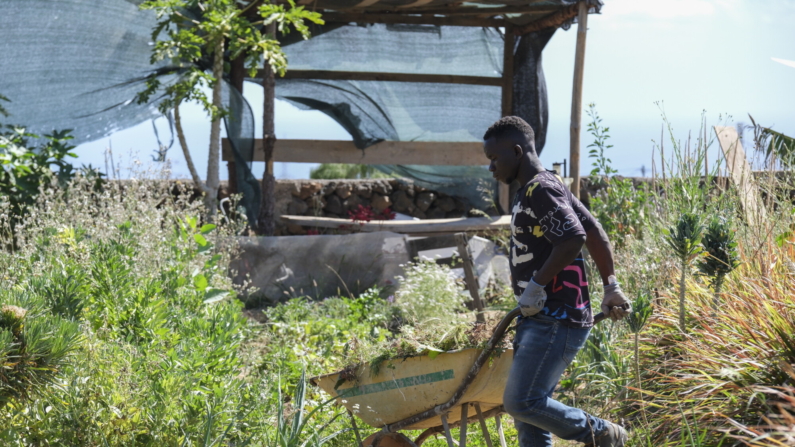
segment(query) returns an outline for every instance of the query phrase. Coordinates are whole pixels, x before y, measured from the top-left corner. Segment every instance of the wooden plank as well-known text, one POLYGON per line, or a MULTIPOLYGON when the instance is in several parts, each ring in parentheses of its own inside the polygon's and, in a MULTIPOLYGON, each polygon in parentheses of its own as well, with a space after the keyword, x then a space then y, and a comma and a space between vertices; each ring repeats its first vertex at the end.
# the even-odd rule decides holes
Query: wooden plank
MULTIPOLYGON (((413 9, 412 11, 401 11, 405 13, 422 14, 459 15, 467 15, 490 16, 509 14, 534 14, 553 13, 566 8, 559 5, 540 3, 536 4, 513 6, 483 7, 457 6, 439 7, 438 5, 413 9)), ((384 8, 377 11, 378 12, 387 12, 391 10, 384 8)), ((372 13, 377 12, 371 7, 370 12, 372 13)))
MULTIPOLYGON (((505 28, 504 41, 503 64, 502 107, 502 116, 508 116, 513 114, 513 85, 515 37, 513 33, 513 28, 509 26, 505 28)), ((504 214, 508 214, 511 212, 510 207, 510 185, 499 182, 497 184, 497 204, 500 210, 504 214)))
POLYGON ((450 233, 473 231, 489 231, 504 230, 510 228, 511 215, 507 215, 492 219, 484 217, 472 218, 437 219, 394 221, 376 221, 358 224, 346 219, 325 217, 282 215, 281 219, 284 224, 293 224, 311 227, 336 229, 343 228, 354 228, 363 232, 387 231, 402 234, 413 234, 420 235, 427 234, 450 233))
MULTIPOLYGON (((488 161, 483 154, 482 143, 478 142, 413 142, 383 141, 363 150, 357 149, 352 141, 326 140, 276 140, 272 159, 277 162, 302 162, 325 163, 364 164, 434 165, 465 166, 483 166, 488 161)), ((265 161, 261 139, 255 139, 253 161, 265 161)), ((229 140, 223 139, 223 160, 227 161, 232 158, 229 140)))
POLYGON ((358 12, 323 12, 322 15, 326 23, 335 22, 354 23, 374 23, 397 24, 420 24, 442 26, 462 26, 485 27, 502 27, 509 23, 503 19, 484 18, 465 16, 460 17, 454 16, 417 15, 399 14, 373 14, 358 12))
POLYGON ((759 196, 750 164, 748 162, 738 134, 735 128, 730 126, 714 126, 714 130, 718 139, 719 144, 724 155, 730 176, 737 189, 744 213, 749 225, 757 226, 763 223, 767 216, 767 212, 763 202, 759 196))
MULTIPOLYGON (((477 310, 476 319, 478 323, 485 323, 484 308, 483 304, 479 295, 479 285, 475 267, 468 245, 468 238, 466 233, 457 233, 455 236, 459 255, 462 261, 465 275, 465 280, 468 290, 477 310)), ((466 416, 462 416, 462 420, 466 420, 466 416)))
POLYGON ((571 121, 570 126, 570 153, 569 168, 570 176, 573 180, 570 189, 573 195, 579 198, 580 176, 580 139, 582 115, 582 102, 586 40, 588 9, 588 5, 586 1, 579 2, 578 21, 578 28, 576 44, 575 63, 573 80, 572 101, 571 121))
MULTIPOLYGON (((502 78, 496 77, 431 74, 403 73, 369 72, 347 71, 317 70, 311 70, 289 69, 282 79, 336 80, 361 81, 382 81, 428 83, 457 84, 473 85, 502 86, 504 82, 502 78)), ((264 70, 258 70, 255 78, 261 79, 264 70)))

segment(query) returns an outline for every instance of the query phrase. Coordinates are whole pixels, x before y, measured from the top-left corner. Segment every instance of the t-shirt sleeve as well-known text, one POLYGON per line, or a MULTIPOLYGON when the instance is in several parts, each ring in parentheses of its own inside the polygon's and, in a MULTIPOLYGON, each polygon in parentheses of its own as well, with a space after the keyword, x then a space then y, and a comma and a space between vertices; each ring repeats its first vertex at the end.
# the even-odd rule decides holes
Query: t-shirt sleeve
POLYGON ((579 219, 580 223, 585 231, 589 231, 593 228, 598 225, 598 221, 593 216, 581 201, 574 197, 570 195, 573 208, 575 212, 579 219))
POLYGON ((524 199, 535 215, 538 220, 539 225, 538 229, 552 245, 556 245, 575 236, 585 235, 586 231, 581 222, 576 211, 572 206, 572 200, 567 196, 565 188, 562 184, 552 181, 542 181, 535 185, 531 185, 528 189, 524 199))

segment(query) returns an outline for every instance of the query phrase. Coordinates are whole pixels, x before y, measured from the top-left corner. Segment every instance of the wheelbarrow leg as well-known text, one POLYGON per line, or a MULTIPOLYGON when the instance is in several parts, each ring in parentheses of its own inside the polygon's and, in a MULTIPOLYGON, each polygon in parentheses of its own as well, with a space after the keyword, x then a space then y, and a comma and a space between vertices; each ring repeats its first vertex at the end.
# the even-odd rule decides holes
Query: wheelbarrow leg
POLYGON ((447 415, 442 413, 441 418, 442 422, 446 439, 448 444, 448 447, 456 447, 453 441, 452 436, 449 425, 447 419, 447 415))
POLYGON ((357 446, 360 447, 364 447, 359 431, 355 418, 355 417, 352 412, 348 411, 351 420, 353 431, 354 431, 357 442, 357 446))
POLYGON ((468 409, 469 405, 470 404, 466 403, 461 406, 460 432, 460 436, 459 447, 466 447, 466 440, 468 421, 468 409))
POLYGON ((479 403, 475 403, 474 405, 479 421, 482 433, 487 446, 488 447, 493 447, 489 431, 488 430, 486 422, 482 414, 481 408, 479 403))
POLYGON ((499 437, 501 447, 507 447, 501 421, 501 415, 499 414, 495 416, 495 421, 499 437))

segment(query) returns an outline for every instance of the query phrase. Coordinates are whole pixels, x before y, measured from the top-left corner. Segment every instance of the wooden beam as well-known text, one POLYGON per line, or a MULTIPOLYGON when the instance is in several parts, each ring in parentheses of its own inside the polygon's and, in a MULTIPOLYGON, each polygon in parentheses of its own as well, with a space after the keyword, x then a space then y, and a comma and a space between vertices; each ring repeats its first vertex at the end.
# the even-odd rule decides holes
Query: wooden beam
MULTIPOLYGON (((502 90, 502 108, 501 112, 502 116, 509 116, 513 114, 513 88, 515 37, 511 26, 505 28, 504 40, 502 90)), ((510 185, 498 181, 497 194, 497 203, 502 214, 511 214, 510 203, 510 185)))
MULTIPOLYGON (((477 310, 476 319, 478 323, 485 323, 484 307, 479 294, 479 282, 477 276, 477 272, 469 248, 469 241, 466 233, 456 233, 455 237, 458 254, 462 261, 465 275, 465 282, 468 290, 477 310)), ((461 418, 464 422, 468 419, 464 413, 461 418)), ((462 440, 465 438, 462 435, 462 440)), ((465 423, 462 428, 466 425, 465 423)))
POLYGON ((522 27, 518 27, 513 31, 517 35, 522 35, 547 29, 556 28, 578 16, 580 8, 578 4, 574 4, 563 8, 559 8, 554 12, 544 17, 538 19, 522 27))
POLYGON ((713 126, 726 161, 730 176, 737 189, 746 219, 750 226, 757 227, 764 222, 767 216, 767 212, 763 202, 760 198, 754 179, 750 164, 748 162, 737 132, 735 128, 730 126, 713 126))
POLYGON ((510 222, 511 216, 503 216, 494 219, 485 217, 471 218, 441 219, 412 220, 398 221, 373 221, 365 223, 354 223, 349 219, 307 216, 281 215, 282 223, 312 227, 337 229, 341 228, 356 229, 362 232, 388 231, 403 234, 415 234, 419 235, 426 234, 451 233, 471 231, 480 231, 503 230, 510 228, 510 222))
MULTIPOLYGON (((284 79, 334 80, 367 81, 382 81, 428 83, 459 84, 497 86, 503 86, 503 79, 498 77, 472 76, 403 73, 367 72, 347 71, 313 70, 290 69, 285 74, 284 79)), ((257 70, 256 78, 261 79, 264 70, 257 70)))
POLYGON ((582 114, 582 101, 587 24, 588 10, 588 6, 587 1, 579 1, 578 26, 576 45, 575 62, 573 81, 571 121, 570 126, 570 153, 569 168, 570 176, 573 180, 570 189, 574 196, 579 198, 580 182, 580 141, 582 114))
MULTIPOLYGON (((300 162, 323 163, 424 165, 482 166, 487 164, 487 160, 483 153, 482 142, 423 142, 383 141, 363 150, 358 149, 352 141, 326 140, 276 140, 272 161, 283 162, 300 162)), ((261 139, 255 139, 253 161, 265 161, 264 153, 261 139)), ((231 158, 231 147, 228 140, 223 139, 223 161, 231 158)))
POLYGON ((462 17, 454 16, 418 15, 401 14, 397 13, 393 14, 372 14, 361 12, 336 12, 323 12, 322 15, 325 22, 340 22, 400 24, 419 24, 443 26, 462 26, 485 27, 505 27, 508 23, 505 19, 482 18, 463 16, 462 17))
MULTIPOLYGON (((407 11, 401 7, 400 12, 404 14, 427 14, 450 15, 456 16, 461 15, 496 16, 496 15, 513 14, 552 13, 568 7, 561 7, 560 5, 540 4, 530 4, 532 5, 514 6, 486 7, 454 6, 446 7, 433 6, 413 8, 411 11, 407 11)), ((386 5, 379 5, 378 9, 374 8, 367 10, 368 13, 389 13, 398 10, 386 5)), ((340 9, 339 12, 346 12, 351 10, 345 9, 340 9)))

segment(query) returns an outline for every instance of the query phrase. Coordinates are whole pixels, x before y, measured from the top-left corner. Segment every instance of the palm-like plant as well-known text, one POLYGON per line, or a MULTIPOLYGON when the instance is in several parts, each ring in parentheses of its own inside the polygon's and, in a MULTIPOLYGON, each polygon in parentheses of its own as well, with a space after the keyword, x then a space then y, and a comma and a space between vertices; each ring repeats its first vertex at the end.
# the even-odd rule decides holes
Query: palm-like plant
POLYGON ((335 399, 333 398, 322 403, 310 411, 306 410, 306 378, 304 370, 301 375, 299 382, 296 386, 292 402, 294 412, 291 417, 287 417, 287 411, 281 391, 281 386, 279 390, 277 424, 273 438, 268 440, 268 444, 277 447, 321 447, 347 430, 342 430, 324 436, 320 434, 342 414, 336 415, 317 430, 309 422, 315 414, 335 399))
POLYGON ((650 293, 644 290, 633 302, 633 307, 632 311, 626 318, 627 323, 634 336, 634 362, 637 387, 641 390, 641 380, 639 360, 639 335, 645 326, 653 311, 653 307, 650 293))
POLYGON ((680 303, 680 329, 684 332, 686 331, 685 322, 685 285, 687 274, 693 260, 702 252, 702 248, 700 244, 704 228, 700 217, 696 214, 687 212, 681 215, 674 227, 665 231, 665 238, 667 243, 674 251, 674 253, 680 261, 681 275, 679 295, 680 303))
POLYGON ((719 296, 725 277, 739 265, 739 255, 737 249, 737 244, 734 233, 729 222, 724 217, 717 217, 712 219, 706 230, 702 242, 705 256, 698 261, 698 270, 703 275, 709 277, 714 291, 713 304, 713 310, 718 310, 719 296))

